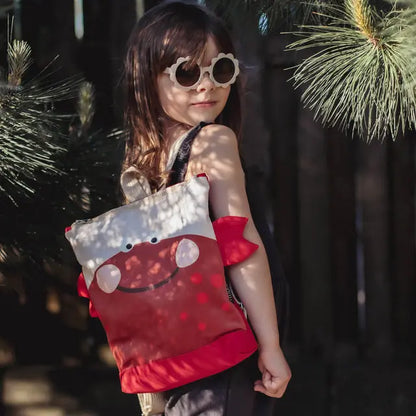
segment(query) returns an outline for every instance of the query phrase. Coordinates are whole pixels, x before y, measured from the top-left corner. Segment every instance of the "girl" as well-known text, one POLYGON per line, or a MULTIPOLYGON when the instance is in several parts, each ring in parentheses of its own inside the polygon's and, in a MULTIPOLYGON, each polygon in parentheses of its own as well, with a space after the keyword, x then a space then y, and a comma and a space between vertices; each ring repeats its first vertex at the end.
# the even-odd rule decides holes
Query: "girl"
POLYGON ((167 2, 151 9, 139 20, 129 39, 125 67, 126 97, 125 118, 129 133, 125 151, 124 168, 134 166, 146 177, 154 192, 166 185, 169 175, 167 168, 180 140, 193 127, 202 121, 211 123, 203 128, 193 141, 185 179, 205 171, 210 181, 210 201, 213 219, 229 215, 249 218, 244 234, 247 239, 259 245, 258 250, 248 259, 229 268, 229 274, 232 284, 247 311, 249 321, 258 340, 258 376, 254 383, 249 382, 251 358, 224 372, 167 392, 166 416, 181 415, 255 415, 260 413, 253 408, 255 391, 271 397, 281 397, 285 392, 291 373, 279 344, 279 335, 269 267, 264 247, 252 220, 245 190, 244 175, 240 161, 237 140, 240 130, 239 66, 230 37, 221 21, 206 9, 189 3, 167 2))

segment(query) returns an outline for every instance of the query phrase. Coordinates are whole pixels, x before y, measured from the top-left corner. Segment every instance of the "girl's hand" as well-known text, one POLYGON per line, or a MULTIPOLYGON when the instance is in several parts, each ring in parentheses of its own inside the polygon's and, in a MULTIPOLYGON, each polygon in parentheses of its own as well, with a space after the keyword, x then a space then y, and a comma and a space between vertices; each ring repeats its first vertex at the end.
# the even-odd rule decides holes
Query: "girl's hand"
POLYGON ((282 397, 285 391, 291 376, 291 371, 280 347, 268 350, 264 349, 260 349, 259 353, 258 366, 262 376, 261 380, 254 381, 254 390, 262 393, 268 396, 278 398, 282 397))

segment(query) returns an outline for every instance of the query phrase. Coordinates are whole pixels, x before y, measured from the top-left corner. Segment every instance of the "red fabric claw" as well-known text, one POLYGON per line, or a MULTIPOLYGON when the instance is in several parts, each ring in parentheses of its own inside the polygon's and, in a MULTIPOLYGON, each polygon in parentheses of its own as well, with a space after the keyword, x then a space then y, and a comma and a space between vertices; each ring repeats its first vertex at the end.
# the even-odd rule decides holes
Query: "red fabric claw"
POLYGON ((89 312, 91 317, 98 317, 98 314, 93 305, 90 299, 88 289, 86 285, 86 284, 83 273, 81 272, 78 278, 77 287, 78 295, 85 298, 89 299, 89 312))
POLYGON ((226 216, 218 219, 213 222, 213 226, 216 237, 222 258, 224 266, 227 266, 238 263, 243 261, 256 251, 258 247, 258 245, 247 240, 243 236, 244 229, 249 218, 234 216, 226 216))

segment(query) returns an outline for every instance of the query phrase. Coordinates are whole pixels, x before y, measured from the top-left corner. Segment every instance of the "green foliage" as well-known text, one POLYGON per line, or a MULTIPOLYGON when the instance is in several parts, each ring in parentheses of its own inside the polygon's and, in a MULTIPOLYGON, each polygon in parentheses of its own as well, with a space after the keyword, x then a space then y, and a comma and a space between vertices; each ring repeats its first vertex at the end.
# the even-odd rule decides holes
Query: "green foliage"
MULTIPOLYGON (((72 257, 69 246, 64 237, 64 228, 77 219, 94 216, 116 205, 116 187, 123 147, 123 133, 119 131, 106 132, 98 131, 93 133, 87 132, 87 124, 91 121, 93 110, 84 100, 84 104, 78 103, 78 108, 85 110, 71 121, 67 121, 64 151, 54 154, 54 163, 57 173, 37 170, 31 184, 33 191, 30 197, 19 193, 14 198, 13 202, 2 194, 0 198, 0 226, 2 230, 0 237, 1 263, 28 261, 38 264, 50 260, 63 262, 66 255, 72 257)), ((90 85, 84 85, 80 91, 85 93, 85 88, 90 89, 90 85)))
POLYGON ((89 132, 95 110, 94 87, 78 76, 62 80, 56 80, 56 74, 48 67, 28 82, 23 77, 31 62, 31 51, 29 45, 22 41, 13 41, 8 44, 8 79, 0 87, 0 206, 0 270, 12 263, 28 262, 38 266, 49 259, 60 261, 69 247, 64 237, 64 229, 75 220, 96 214, 116 204, 116 186, 123 145, 123 135, 121 131, 104 132, 100 131, 89 132), (75 111, 62 113, 57 107, 70 104, 75 111))
POLYGON ((56 164, 56 159, 60 153, 64 151, 65 140, 66 136, 63 132, 63 127, 73 115, 60 115, 52 110, 57 103, 74 98, 82 81, 78 78, 69 79, 58 83, 48 82, 48 74, 40 74, 37 78, 26 83, 22 82, 22 77, 31 64, 31 48, 25 41, 15 41, 9 42, 7 51, 9 64, 7 82, 3 82, 0 86, 0 149, 2 156, 0 160, 0 192, 11 200, 16 202, 22 195, 27 197, 35 192, 34 179, 38 172, 59 175, 60 171, 56 164))
POLYGON ((395 139, 399 133, 415 126, 416 114, 415 67, 416 47, 413 41, 415 34, 415 6, 393 3, 387 12, 378 11, 366 0, 346 0, 342 6, 326 6, 322 16, 328 23, 324 25, 302 25, 299 31, 291 33, 302 38, 288 45, 287 49, 301 51, 306 49, 314 52, 296 67, 293 79, 296 88, 303 87, 302 102, 315 112, 315 117, 326 125, 339 126, 344 130, 362 137, 369 141, 373 139, 383 139, 389 136, 395 139))

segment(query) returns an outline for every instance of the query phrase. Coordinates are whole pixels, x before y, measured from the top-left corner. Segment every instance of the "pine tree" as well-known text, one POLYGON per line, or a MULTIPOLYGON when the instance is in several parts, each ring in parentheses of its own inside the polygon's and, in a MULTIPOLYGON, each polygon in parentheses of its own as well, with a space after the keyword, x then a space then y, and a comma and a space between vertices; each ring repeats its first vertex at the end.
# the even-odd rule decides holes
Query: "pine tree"
POLYGON ((259 20, 259 30, 263 33, 285 33, 301 38, 287 46, 287 51, 301 51, 308 56, 296 66, 292 80, 295 88, 303 87, 302 103, 315 112, 315 117, 325 125, 338 127, 350 135, 357 135, 365 140, 395 138, 406 130, 415 128, 416 112, 416 75, 415 71, 416 49, 414 41, 416 29, 416 4, 411 0, 394 1, 348 0, 337 1, 313 0, 309 2, 278 0, 255 1, 241 0, 223 1, 218 0, 211 2, 227 17, 236 8, 244 8, 259 20))
POLYGON ((25 41, 12 40, 8 44, 8 66, 7 77, 0 89, 0 151, 2 155, 0 162, 0 269, 6 276, 9 268, 22 268, 24 276, 24 270, 38 270, 37 275, 45 274, 41 269, 50 262, 62 262, 62 256, 69 248, 64 238, 64 229, 76 219, 94 215, 116 204, 116 186, 122 142, 122 132, 118 130, 109 132, 100 131, 90 132, 90 126, 95 112, 94 87, 79 76, 57 81, 52 78, 53 73, 51 65, 32 79, 25 81, 24 76, 31 63, 31 48, 25 41), (58 111, 60 103, 72 103, 74 110, 71 114, 58 111))

